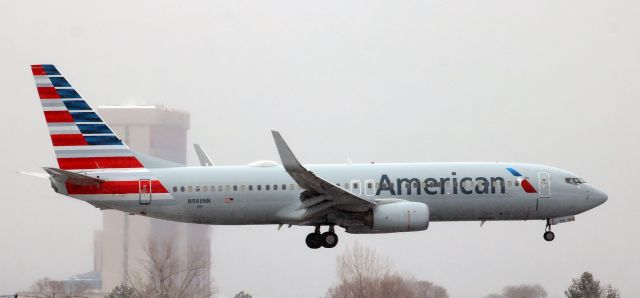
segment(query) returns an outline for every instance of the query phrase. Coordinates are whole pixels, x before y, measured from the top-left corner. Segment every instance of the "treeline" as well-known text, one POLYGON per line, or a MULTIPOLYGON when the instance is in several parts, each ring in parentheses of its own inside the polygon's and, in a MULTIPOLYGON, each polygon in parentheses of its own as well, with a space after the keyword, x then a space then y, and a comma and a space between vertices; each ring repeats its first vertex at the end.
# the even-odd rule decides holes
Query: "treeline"
MULTIPOLYGON (((326 296, 332 298, 449 298, 448 291, 443 287, 428 281, 416 279, 393 270, 389 260, 379 255, 372 249, 356 244, 338 257, 337 268, 339 279, 338 285, 329 289, 326 296)), ((567 298, 620 298, 619 292, 610 285, 603 285, 589 272, 584 272, 578 277, 572 280, 564 293, 567 298)), ((545 298, 549 296, 547 292, 540 284, 504 286, 502 293, 496 293, 483 296, 487 298, 545 298)))
MULTIPOLYGON (((127 278, 128 283, 120 285, 104 295, 109 298, 184 297, 214 297, 217 291, 213 284, 202 279, 206 272, 210 272, 211 262, 203 254, 193 251, 189 260, 181 260, 176 253, 173 241, 150 241, 145 246, 146 259, 140 261, 144 271, 135 273, 127 278)), ((450 298, 446 288, 426 280, 421 280, 395 270, 388 259, 380 255, 374 250, 356 243, 338 256, 336 269, 339 283, 326 291, 326 298, 450 298)), ((96 297, 100 290, 83 283, 67 284, 46 278, 34 283, 27 297, 96 297)), ((563 294, 568 298, 620 298, 620 293, 609 284, 603 284, 589 272, 585 272, 573 279, 563 294)), ((481 294, 476 297, 495 298, 548 298, 548 292, 539 284, 524 284, 505 286, 501 293, 481 294)), ((236 294, 235 298, 252 298, 248 292, 244 291, 236 294)))

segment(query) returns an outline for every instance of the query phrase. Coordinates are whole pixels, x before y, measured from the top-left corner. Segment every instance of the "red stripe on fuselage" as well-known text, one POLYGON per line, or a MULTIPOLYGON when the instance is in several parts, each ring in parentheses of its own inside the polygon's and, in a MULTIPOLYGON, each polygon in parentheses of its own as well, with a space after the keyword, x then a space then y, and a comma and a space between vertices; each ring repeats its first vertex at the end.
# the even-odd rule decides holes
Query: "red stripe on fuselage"
MULTIPOLYGON (((75 185, 68 182, 66 184, 68 194, 73 195, 110 194, 138 194, 140 191, 139 181, 107 181, 99 185, 89 186, 75 185)), ((151 183, 151 193, 168 193, 167 189, 157 180, 153 180, 151 183)))
POLYGON ((56 87, 37 87, 37 90, 39 94, 40 99, 59 99, 60 97, 55 88, 56 87))
POLYGON ((88 145, 88 144, 82 134, 59 134, 57 135, 51 135, 53 146, 83 146, 88 145))
POLYGON ((522 186, 525 191, 525 192, 530 193, 535 193, 537 192, 534 187, 530 184, 528 180, 524 179, 526 180, 522 180, 521 183, 522 186))
POLYGON ((70 122, 74 122, 74 121, 71 115, 68 111, 44 111, 45 118, 47 123, 66 122, 64 123, 70 122))
POLYGON ((138 161, 136 157, 132 156, 126 156, 124 157, 98 157, 76 158, 58 158, 58 163, 61 169, 69 170, 70 169, 88 169, 111 168, 143 168, 143 165, 138 161))

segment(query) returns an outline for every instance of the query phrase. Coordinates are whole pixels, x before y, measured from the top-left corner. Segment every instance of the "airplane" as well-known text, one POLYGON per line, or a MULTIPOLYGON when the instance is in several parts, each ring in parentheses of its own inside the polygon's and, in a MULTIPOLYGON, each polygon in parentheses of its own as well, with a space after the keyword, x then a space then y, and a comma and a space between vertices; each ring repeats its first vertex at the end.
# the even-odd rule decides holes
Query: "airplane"
POLYGON ((607 194, 571 172, 544 165, 504 162, 402 163, 365 163, 302 165, 278 131, 271 131, 281 162, 259 161, 240 166, 214 166, 207 154, 197 145, 196 150, 203 166, 185 166, 142 154, 130 149, 75 90, 52 64, 31 65, 31 68, 59 167, 43 167, 54 191, 62 195, 81 200, 103 210, 113 209, 132 214, 180 222, 214 225, 270 225, 307 226, 313 228, 304 241, 310 249, 335 247, 339 241, 334 227, 341 227, 348 233, 373 234, 418 231, 426 230, 431 222, 462 221, 487 221, 546 220, 543 238, 547 241, 555 240, 551 225, 574 220, 576 215, 601 205, 608 199, 607 194), (328 227, 328 231, 321 232, 321 227, 328 227))

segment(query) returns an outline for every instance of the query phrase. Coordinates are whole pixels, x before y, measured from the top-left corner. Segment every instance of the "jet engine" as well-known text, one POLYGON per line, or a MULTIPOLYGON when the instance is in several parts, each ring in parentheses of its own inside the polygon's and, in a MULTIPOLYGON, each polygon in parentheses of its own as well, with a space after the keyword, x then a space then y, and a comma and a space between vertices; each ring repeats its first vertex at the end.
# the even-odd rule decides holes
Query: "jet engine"
POLYGON ((378 205, 373 208, 365 218, 365 225, 370 227, 372 233, 380 233, 403 232, 427 230, 429 223, 429 209, 426 204, 418 202, 396 202, 392 203, 378 205))

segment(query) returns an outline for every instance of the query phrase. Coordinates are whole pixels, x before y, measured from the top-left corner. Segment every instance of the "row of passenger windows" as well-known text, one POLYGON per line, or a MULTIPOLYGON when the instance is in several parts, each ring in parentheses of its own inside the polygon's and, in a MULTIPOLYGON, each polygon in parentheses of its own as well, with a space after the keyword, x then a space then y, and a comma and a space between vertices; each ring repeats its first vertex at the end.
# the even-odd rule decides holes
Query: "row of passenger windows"
MULTIPOLYGON (((220 185, 216 186, 212 185, 196 186, 173 186, 173 192, 202 192, 227 191, 225 192, 234 191, 268 191, 287 190, 302 189, 299 185, 293 184, 285 185, 287 184, 275 184, 271 185, 246 185, 220 185)), ((414 181, 411 185, 411 187, 418 188, 426 186, 427 187, 441 187, 443 183, 436 181, 430 181, 427 183, 414 181)), ((339 187, 347 189, 359 190, 359 182, 355 182, 353 183, 335 183, 339 187)), ((460 184, 466 188, 470 188, 476 186, 484 186, 484 181, 471 181, 467 180, 460 184)), ((520 184, 518 180, 506 182, 508 187, 514 186, 518 187, 520 184)), ((374 182, 365 182, 365 187, 372 190, 374 186, 374 182)), ((497 181, 493 181, 493 186, 498 187, 502 184, 497 181)), ((375 189, 380 188, 380 183, 376 182, 375 185, 375 189)), ((391 183, 389 187, 395 190, 395 183, 391 183)), ((452 182, 446 181, 445 186, 449 187, 452 182)), ((407 188, 410 184, 405 184, 407 188)), ((389 188, 385 185, 386 188, 389 188)))
MULTIPOLYGON (((205 186, 173 186, 173 192, 178 192, 178 190, 181 192, 202 192, 227 191, 247 191, 245 190, 254 191, 254 185, 221 185, 217 186, 217 187, 213 185, 209 186, 205 185, 205 186)), ((256 191, 261 191, 264 189, 265 191, 274 190, 287 190, 287 185, 285 184, 280 185, 276 184, 272 185, 256 185, 255 188, 256 191)), ((296 185, 290 184, 288 187, 289 190, 294 190, 296 185)), ((299 185, 297 189, 301 189, 299 185)))

